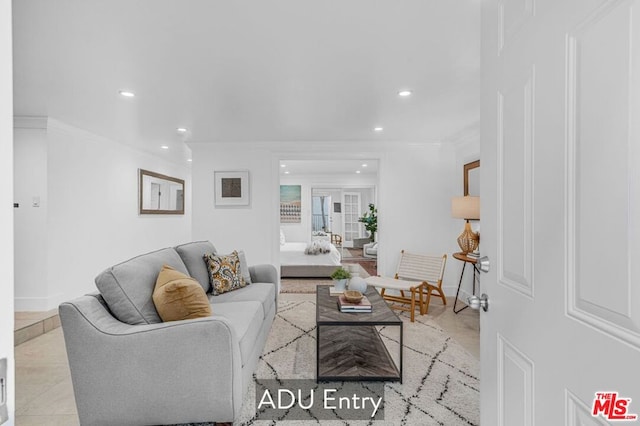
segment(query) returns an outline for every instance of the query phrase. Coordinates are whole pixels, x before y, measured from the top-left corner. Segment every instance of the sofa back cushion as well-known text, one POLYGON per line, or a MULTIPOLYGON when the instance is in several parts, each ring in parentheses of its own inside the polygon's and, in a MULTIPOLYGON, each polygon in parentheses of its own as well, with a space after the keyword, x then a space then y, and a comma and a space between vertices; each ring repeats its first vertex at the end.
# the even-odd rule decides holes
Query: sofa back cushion
POLYGON ((184 274, 190 274, 177 252, 172 248, 167 248, 138 256, 109 268, 96 277, 95 281, 99 290, 114 316, 121 321, 132 325, 158 323, 162 321, 156 310, 152 297, 158 275, 165 264, 184 274))
POLYGON ((216 250, 212 243, 208 241, 199 241, 185 244, 175 247, 175 249, 186 266, 190 276, 196 279, 204 289, 205 293, 209 292, 210 288, 210 280, 207 265, 203 257, 205 254, 216 253, 216 250))

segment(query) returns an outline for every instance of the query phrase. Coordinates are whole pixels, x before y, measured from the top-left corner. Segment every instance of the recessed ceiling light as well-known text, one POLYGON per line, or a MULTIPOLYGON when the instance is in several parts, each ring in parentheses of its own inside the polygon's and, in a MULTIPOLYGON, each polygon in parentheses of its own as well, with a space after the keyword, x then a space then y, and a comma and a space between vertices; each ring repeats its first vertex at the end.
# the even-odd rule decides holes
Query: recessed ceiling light
POLYGON ((407 97, 411 95, 412 93, 411 91, 407 90, 403 90, 398 92, 398 95, 402 97, 407 97))
POLYGON ((119 90, 119 94, 125 97, 135 97, 135 94, 133 92, 121 90, 120 92, 119 90))
POLYGON ((359 174, 362 172, 359 170, 358 170, 354 173, 359 174))
POLYGON ((169 146, 164 145, 160 147, 163 149, 166 150, 170 149, 169 148, 169 146))
POLYGON ((363 165, 362 163, 362 167, 368 167, 368 164, 364 163, 363 165))
POLYGON ((383 127, 375 127, 373 130, 376 132, 381 132, 383 131, 383 127))
POLYGON ((194 161, 190 158, 186 160, 189 162, 191 162, 194 161))
POLYGON ((286 166, 286 164, 281 164, 280 166, 281 168, 285 168, 286 166))
POLYGON ((187 129, 182 127, 180 127, 176 129, 177 132, 182 133, 186 133, 187 131, 187 129))
POLYGON ((289 174, 290 172, 289 171, 285 171, 284 174, 289 174))

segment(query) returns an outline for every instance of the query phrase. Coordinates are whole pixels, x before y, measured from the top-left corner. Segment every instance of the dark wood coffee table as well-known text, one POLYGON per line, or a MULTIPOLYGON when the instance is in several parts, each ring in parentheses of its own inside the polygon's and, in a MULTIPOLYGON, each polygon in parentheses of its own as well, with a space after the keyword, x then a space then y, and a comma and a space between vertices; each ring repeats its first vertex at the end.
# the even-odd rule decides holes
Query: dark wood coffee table
POLYGON ((341 313, 337 305, 338 296, 329 296, 329 286, 318 286, 316 298, 316 325, 317 348, 316 357, 316 381, 402 381, 403 323, 391 309, 374 288, 369 286, 365 294, 372 304, 372 313, 341 313), (399 368, 393 360, 381 338, 376 326, 399 326, 399 368))

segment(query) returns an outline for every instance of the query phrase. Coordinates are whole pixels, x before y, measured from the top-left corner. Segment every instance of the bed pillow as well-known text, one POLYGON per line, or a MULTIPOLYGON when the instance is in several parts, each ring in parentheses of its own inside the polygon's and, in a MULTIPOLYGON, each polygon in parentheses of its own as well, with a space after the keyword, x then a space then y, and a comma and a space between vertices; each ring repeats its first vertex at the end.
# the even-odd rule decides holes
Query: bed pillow
POLYGON ((208 299, 202 287, 198 281, 184 274, 165 264, 162 268, 158 276, 152 298, 157 311, 163 322, 192 319, 211 316, 212 312, 208 299))
POLYGON ((331 245, 329 241, 323 240, 315 240, 308 244, 305 250, 305 254, 309 255, 313 255, 324 254, 331 252, 331 245))
POLYGON ((211 253, 203 256, 208 268, 212 295, 216 296, 234 290, 245 287, 246 283, 242 275, 239 256, 237 251, 233 251, 230 255, 219 255, 211 253))
POLYGON ((280 245, 282 246, 286 244, 286 239, 284 233, 282 229, 280 229, 280 245))

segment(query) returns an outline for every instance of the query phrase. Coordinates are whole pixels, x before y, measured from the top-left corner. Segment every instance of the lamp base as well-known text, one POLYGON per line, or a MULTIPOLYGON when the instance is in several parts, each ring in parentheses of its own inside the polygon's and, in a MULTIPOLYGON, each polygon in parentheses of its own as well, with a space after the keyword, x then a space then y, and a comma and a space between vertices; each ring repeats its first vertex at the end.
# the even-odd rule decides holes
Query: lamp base
POLYGON ((472 230, 469 222, 466 222, 465 227, 463 231, 457 239, 457 241, 463 253, 466 254, 474 251, 478 248, 479 244, 479 233, 477 233, 472 230))

